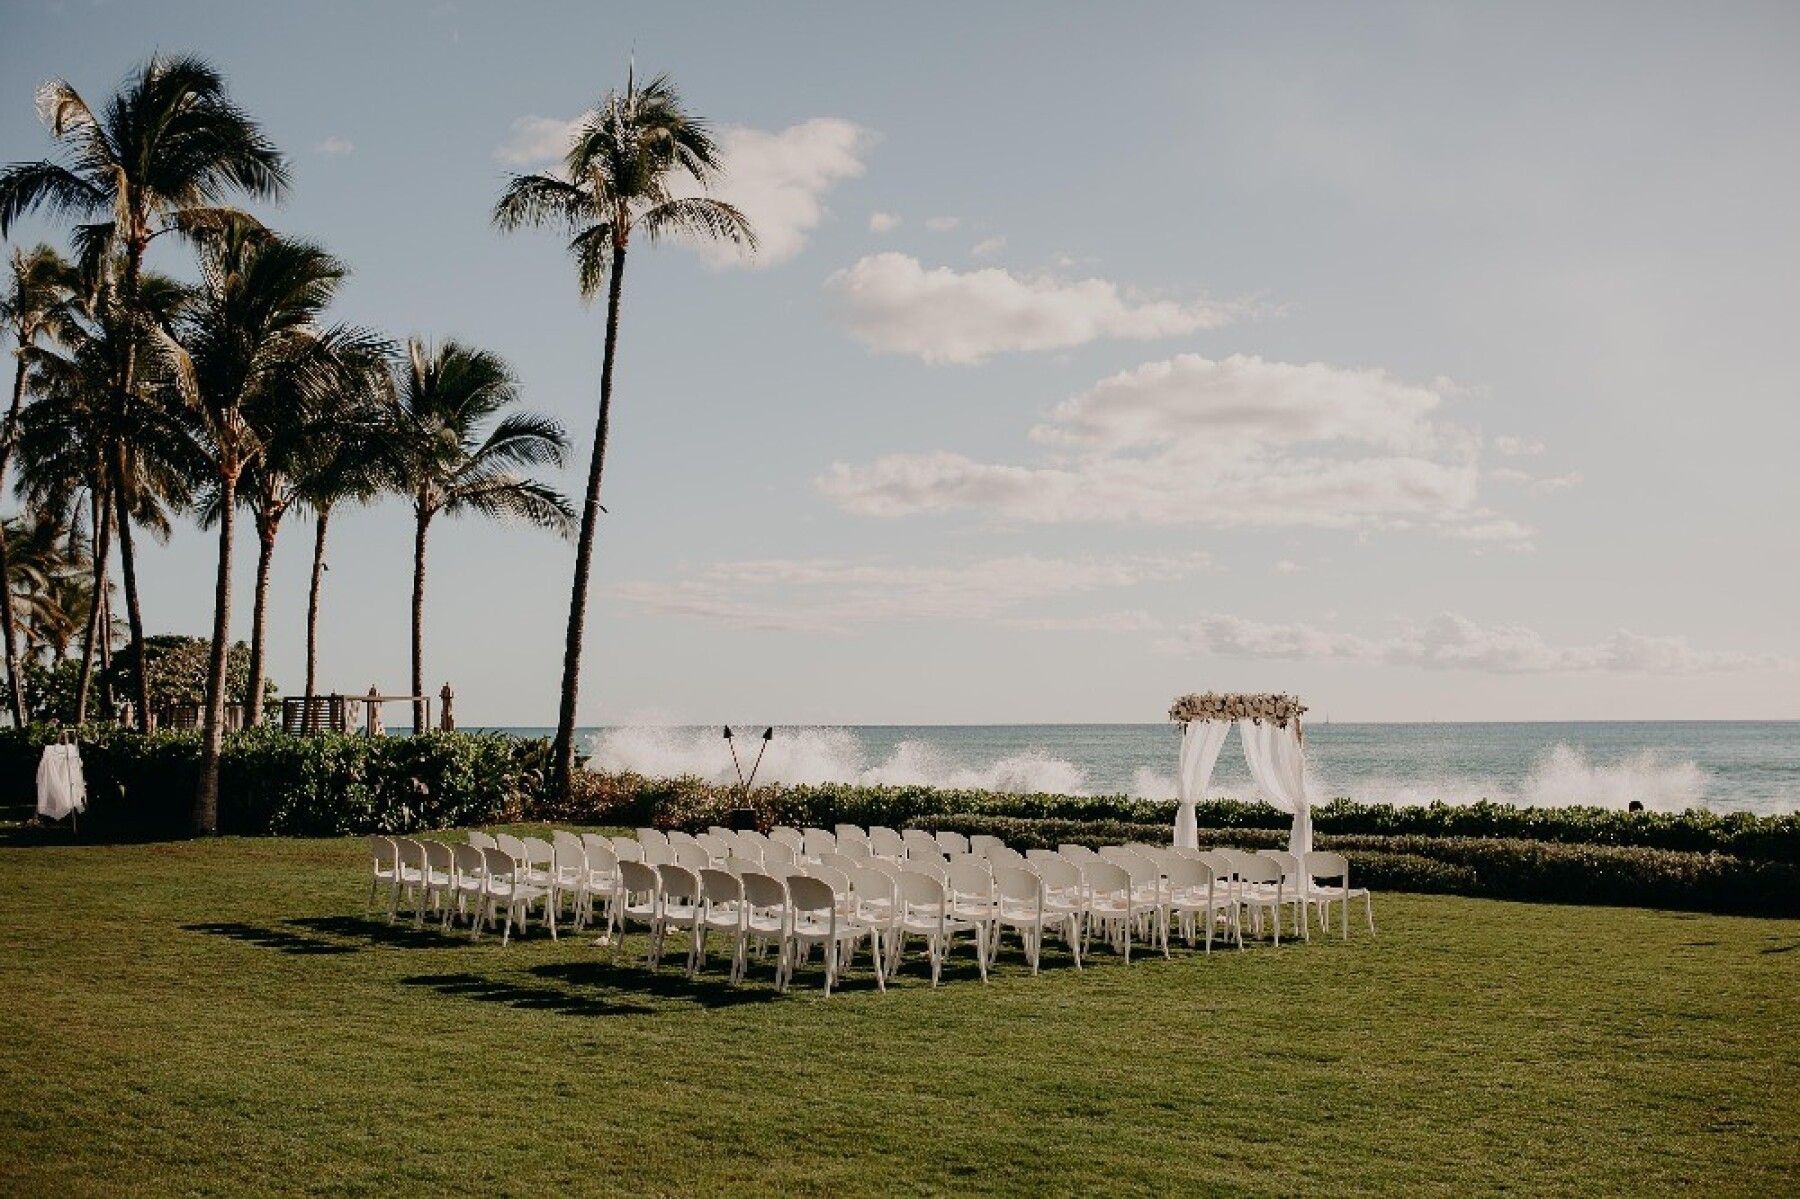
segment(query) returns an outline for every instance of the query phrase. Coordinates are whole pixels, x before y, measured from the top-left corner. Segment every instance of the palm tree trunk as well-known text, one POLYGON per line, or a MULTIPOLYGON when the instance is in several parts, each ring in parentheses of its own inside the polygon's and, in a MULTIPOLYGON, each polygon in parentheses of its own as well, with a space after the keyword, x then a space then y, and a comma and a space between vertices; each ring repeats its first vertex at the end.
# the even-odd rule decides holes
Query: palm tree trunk
MULTIPOLYGON (((132 654, 138 665, 136 703, 140 714, 138 724, 142 731, 150 730, 150 693, 146 662, 143 626, 135 567, 135 554, 132 541, 129 498, 125 486, 125 460, 123 443, 114 441, 112 464, 121 560, 132 654)), ((128 238, 124 279, 124 298, 128 315, 135 324, 139 302, 141 264, 150 236, 145 232, 143 213, 134 211, 128 238)), ((135 398, 136 328, 126 342, 120 382, 120 421, 135 398)))
POLYGON ((214 621, 209 659, 202 762, 193 815, 194 832, 201 835, 217 833, 219 776, 224 729, 226 666, 229 638, 231 597, 232 552, 235 519, 237 478, 235 472, 228 470, 220 473, 220 513, 214 621))
POLYGON ((266 672, 265 645, 265 621, 273 554, 280 517, 264 514, 257 519, 259 551, 253 600, 253 615, 245 727, 254 727, 262 723, 264 678, 266 672))
MULTIPOLYGON (((412 598, 412 641, 411 692, 414 697, 424 696, 423 667, 423 621, 427 533, 431 514, 428 508, 422 506, 417 509, 415 547, 414 578, 412 598)), ((413 703, 413 730, 416 735, 427 730, 423 699, 415 699, 413 703)))
POLYGON ((330 509, 329 504, 317 508, 315 535, 307 613, 305 695, 309 708, 316 691, 318 624, 325 550, 330 509))
POLYGON ((101 598, 107 588, 107 562, 110 552, 111 515, 103 492, 90 492, 92 523, 92 589, 83 641, 82 661, 77 683, 75 723, 85 724, 91 689, 99 625, 102 616, 101 598))
POLYGON ((626 251, 623 244, 616 244, 613 253, 599 408, 582 519, 578 539, 565 648, 558 727, 553 748, 552 795, 566 801, 570 796, 574 764, 574 736, 587 600, 608 433, 626 251))
MULTIPOLYGON (((11 585, 10 566, 4 523, 0 520, 0 628, 3 632, 5 667, 7 679, 6 704, 16 727, 24 727, 29 718, 21 675, 22 665, 18 644, 18 622, 11 585)), ((15 383, 4 425, 0 430, 0 495, 4 492, 18 416, 24 394, 27 375, 26 359, 21 355, 16 366, 15 383)))
POLYGON ((114 444, 112 468, 113 482, 112 490, 121 559, 121 572, 123 580, 133 658, 140 665, 137 674, 137 693, 134 700, 140 713, 139 727, 147 731, 150 696, 148 673, 142 668, 145 661, 144 636, 132 538, 130 506, 124 480, 125 470, 124 448, 122 444, 114 444))

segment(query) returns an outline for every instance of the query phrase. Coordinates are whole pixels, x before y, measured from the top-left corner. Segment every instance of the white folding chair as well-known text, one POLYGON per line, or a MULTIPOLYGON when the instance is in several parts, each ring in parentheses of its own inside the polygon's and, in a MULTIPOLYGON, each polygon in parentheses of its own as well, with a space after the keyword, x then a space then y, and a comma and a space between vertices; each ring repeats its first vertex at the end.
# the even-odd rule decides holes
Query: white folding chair
POLYGON ((552 868, 554 891, 553 902, 559 909, 565 897, 571 901, 572 919, 575 928, 580 929, 587 901, 590 878, 587 848, 580 836, 564 830, 555 830, 552 834, 553 863, 552 868))
POLYGON ((803 855, 816 861, 824 854, 837 852, 837 837, 832 833, 821 828, 808 827, 802 831, 803 855))
POLYGON ((668 836, 664 831, 651 827, 643 827, 635 830, 637 841, 647 849, 653 845, 670 848, 671 844, 668 836))
POLYGON ((901 836, 906 856, 913 856, 916 851, 919 856, 935 855, 941 860, 942 850, 936 839, 931 833, 915 828, 908 828, 901 831, 901 836))
POLYGON ((1251 854, 1240 854, 1234 861, 1234 871, 1238 881, 1237 902, 1251 913, 1253 932, 1261 936, 1265 914, 1271 918, 1273 944, 1280 945, 1281 913, 1285 898, 1282 869, 1274 861, 1251 854))
POLYGON ((423 927, 426 907, 448 914, 450 898, 455 892, 455 867, 454 856, 450 846, 433 840, 421 841, 424 854, 421 885, 422 889, 421 901, 415 913, 415 927, 423 927))
POLYGON ((981 977, 985 983, 987 977, 986 956, 975 924, 952 917, 945 885, 937 878, 916 870, 908 869, 900 872, 897 879, 897 897, 900 908, 886 973, 892 975, 903 959, 906 942, 913 936, 925 937, 933 987, 939 986, 942 964, 950 951, 953 936, 960 931, 976 935, 976 954, 981 977))
MULTIPOLYGON (((686 932, 692 937, 698 935, 698 922, 702 911, 699 879, 695 871, 677 864, 667 864, 657 868, 657 919, 654 927, 648 966, 654 971, 659 965, 668 934, 672 932, 686 932)), ((697 846, 682 846, 683 849, 697 849, 697 846)))
POLYGON ((983 857, 989 856, 992 849, 1004 847, 1004 842, 999 838, 991 835, 981 834, 970 835, 967 839, 970 852, 983 857))
MULTIPOLYGON (((1042 877, 1017 866, 997 866, 993 873, 993 884, 996 900, 993 916, 993 937, 990 961, 996 958, 1003 930, 1010 928, 1019 933, 1033 974, 1039 974, 1046 930, 1061 926, 1071 944, 1079 944, 1078 909, 1064 902, 1053 907, 1042 877)), ((1077 948, 1076 963, 1079 967, 1079 952, 1077 948)))
POLYGON ((704 833, 695 835, 695 843, 705 851, 714 864, 722 863, 732 852, 733 842, 729 842, 722 837, 712 833, 704 833))
POLYGON ((478 939, 484 919, 490 926, 504 907, 505 915, 502 945, 508 944, 515 920, 523 933, 527 929, 530 903, 547 898, 547 891, 525 880, 526 869, 502 849, 481 850, 484 857, 485 876, 480 908, 476 912, 473 939, 478 939))
POLYGON ((619 861, 627 861, 644 862, 643 844, 633 838, 621 836, 610 838, 616 857, 619 861))
POLYGON ((1085 845, 1072 843, 1063 843, 1058 846, 1057 852, 1066 859, 1079 866, 1085 862, 1097 859, 1099 855, 1091 848, 1085 845))
POLYGON ((390 893, 389 911, 393 910, 397 900, 392 893, 397 892, 399 876, 397 848, 393 839, 385 836, 373 835, 367 838, 371 861, 370 890, 365 906, 365 916, 372 912, 378 888, 385 884, 390 893))
POLYGON ((425 855, 423 846, 419 841, 408 838, 394 838, 396 854, 396 882, 389 911, 389 923, 397 919, 400 902, 410 897, 417 917, 423 910, 425 855))
POLYGON ((469 845, 477 849, 498 848, 495 840, 491 835, 479 830, 470 830, 467 835, 469 845))
POLYGON ((1305 855, 1304 867, 1310 900, 1318 907, 1322 929, 1328 928, 1330 904, 1336 902, 1341 903, 1341 929, 1343 939, 1348 940, 1348 908, 1351 900, 1360 896, 1364 903, 1367 923, 1371 936, 1376 932, 1372 911, 1372 898, 1369 889, 1351 886, 1349 862, 1345 856, 1331 851, 1312 851, 1305 855), (1335 884, 1321 880, 1335 880, 1335 884))
POLYGON ((944 854, 971 852, 970 845, 968 838, 960 833, 952 831, 940 831, 935 834, 935 840, 944 854))
POLYGON ((660 884, 657 869, 641 861, 621 859, 619 863, 620 878, 619 893, 612 906, 619 923, 619 937, 612 944, 612 954, 614 961, 632 925, 645 927, 649 942, 646 951, 646 964, 653 962, 661 909, 659 895, 660 884))
POLYGON ((772 843, 781 845, 789 849, 796 859, 804 855, 804 836, 799 830, 785 826, 774 826, 767 835, 768 840, 772 843))
MULTIPOLYGON (((472 936, 478 932, 482 907, 486 886, 486 862, 483 850, 472 845, 452 845, 455 902, 454 915, 461 916, 472 909, 475 914, 471 927, 472 936)), ((454 919, 451 909, 446 905, 443 924, 447 929, 454 919)))
MULTIPOLYGON (((1229 920, 1233 903, 1226 888, 1219 885, 1212 867, 1201 861, 1178 857, 1165 865, 1171 914, 1179 923, 1188 946, 1194 946, 1196 924, 1203 922, 1205 951, 1209 954, 1218 921, 1222 918, 1229 920)), ((1236 935, 1238 947, 1242 947, 1241 930, 1235 921, 1230 921, 1226 927, 1236 935)))
POLYGON ((1302 934, 1303 940, 1310 941, 1310 903, 1306 878, 1298 857, 1292 853, 1276 850, 1259 850, 1255 855, 1274 863, 1281 871, 1280 888, 1284 904, 1291 908, 1302 934))
POLYGON ((524 882, 540 893, 543 915, 553 940, 558 939, 557 917, 560 904, 555 851, 551 843, 536 837, 520 838, 524 851, 524 882))
POLYGON ((896 861, 904 857, 905 843, 900 833, 893 829, 880 826, 872 826, 869 830, 869 845, 873 857, 896 861))
POLYGON ((581 837, 588 865, 588 879, 585 891, 586 907, 577 919, 577 929, 584 927, 593 920, 595 900, 604 900, 606 904, 606 925, 602 938, 610 938, 613 922, 612 904, 618 892, 618 860, 614 843, 608 838, 597 834, 585 833, 581 837))
POLYGON ((1134 927, 1139 924, 1143 911, 1136 898, 1138 892, 1129 873, 1121 865, 1096 857, 1079 865, 1087 898, 1089 919, 1087 929, 1090 935, 1093 927, 1097 924, 1129 966, 1134 927))
MULTIPOLYGON (((843 910, 838 890, 825 878, 794 875, 787 880, 790 914, 787 938, 792 953, 785 955, 786 973, 778 979, 778 989, 785 990, 799 961, 803 960, 811 945, 818 944, 823 952, 825 975, 825 994, 828 999, 841 970, 853 957, 856 944, 866 937, 872 937, 872 930, 853 914, 843 910)), ((881 961, 875 956, 874 967, 879 988, 886 990, 881 961)))
POLYGON ((1082 968, 1083 949, 1090 907, 1088 893, 1080 870, 1072 863, 1051 851, 1044 851, 1050 856, 1028 860, 1026 868, 1037 875, 1044 885, 1046 910, 1049 915, 1066 915, 1071 918, 1067 940, 1077 968, 1082 968))
POLYGON ((748 921, 748 910, 742 878, 725 870, 708 867, 699 872, 702 909, 690 950, 688 972, 690 977, 696 977, 704 965, 706 940, 709 933, 716 932, 731 939, 732 953, 728 982, 735 984, 741 980, 746 964, 748 921))

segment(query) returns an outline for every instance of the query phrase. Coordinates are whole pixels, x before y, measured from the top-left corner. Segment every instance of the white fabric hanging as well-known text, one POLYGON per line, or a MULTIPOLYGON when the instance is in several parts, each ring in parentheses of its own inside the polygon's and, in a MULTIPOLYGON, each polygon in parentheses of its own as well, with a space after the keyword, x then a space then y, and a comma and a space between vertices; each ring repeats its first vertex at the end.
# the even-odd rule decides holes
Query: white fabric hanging
POLYGON ((87 795, 79 748, 76 744, 57 743, 45 745, 37 774, 37 813, 49 819, 60 820, 71 814, 85 811, 87 795))
POLYGON ((1195 806, 1203 797, 1230 725, 1223 721, 1186 722, 1182 727, 1178 784, 1179 801, 1173 840, 1175 848, 1198 848, 1196 811, 1195 806))
POLYGON ((1302 855, 1312 850, 1310 806, 1305 787, 1305 760, 1298 721, 1292 721, 1284 728, 1271 721, 1260 722, 1246 719, 1239 722, 1248 768, 1257 787, 1272 804, 1294 816, 1289 847, 1291 853, 1302 855))

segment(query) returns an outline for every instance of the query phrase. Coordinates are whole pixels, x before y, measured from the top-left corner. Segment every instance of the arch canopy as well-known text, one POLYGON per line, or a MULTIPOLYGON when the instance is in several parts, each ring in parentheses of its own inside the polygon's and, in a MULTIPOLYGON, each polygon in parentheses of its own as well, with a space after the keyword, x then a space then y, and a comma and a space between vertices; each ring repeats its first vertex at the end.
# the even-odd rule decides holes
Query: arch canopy
POLYGON ((1284 694, 1220 693, 1207 692, 1181 696, 1170 708, 1170 719, 1182 725, 1177 813, 1172 842, 1178 848, 1198 848, 1196 806, 1205 793, 1222 746, 1233 724, 1239 728, 1247 766, 1260 794, 1275 807, 1294 816, 1288 850, 1299 856, 1312 849, 1310 803, 1305 784, 1306 770, 1302 718, 1306 708, 1296 697, 1284 694))

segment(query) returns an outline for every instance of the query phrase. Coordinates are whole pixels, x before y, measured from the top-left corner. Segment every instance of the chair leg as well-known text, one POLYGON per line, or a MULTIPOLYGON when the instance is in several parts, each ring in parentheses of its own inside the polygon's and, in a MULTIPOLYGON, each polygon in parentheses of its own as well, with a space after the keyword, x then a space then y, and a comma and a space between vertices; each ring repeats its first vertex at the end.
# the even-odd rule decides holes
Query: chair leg
POLYGON ((1375 924, 1372 913, 1372 896, 1365 893, 1365 913, 1370 934, 1374 936, 1376 932, 1375 924))

